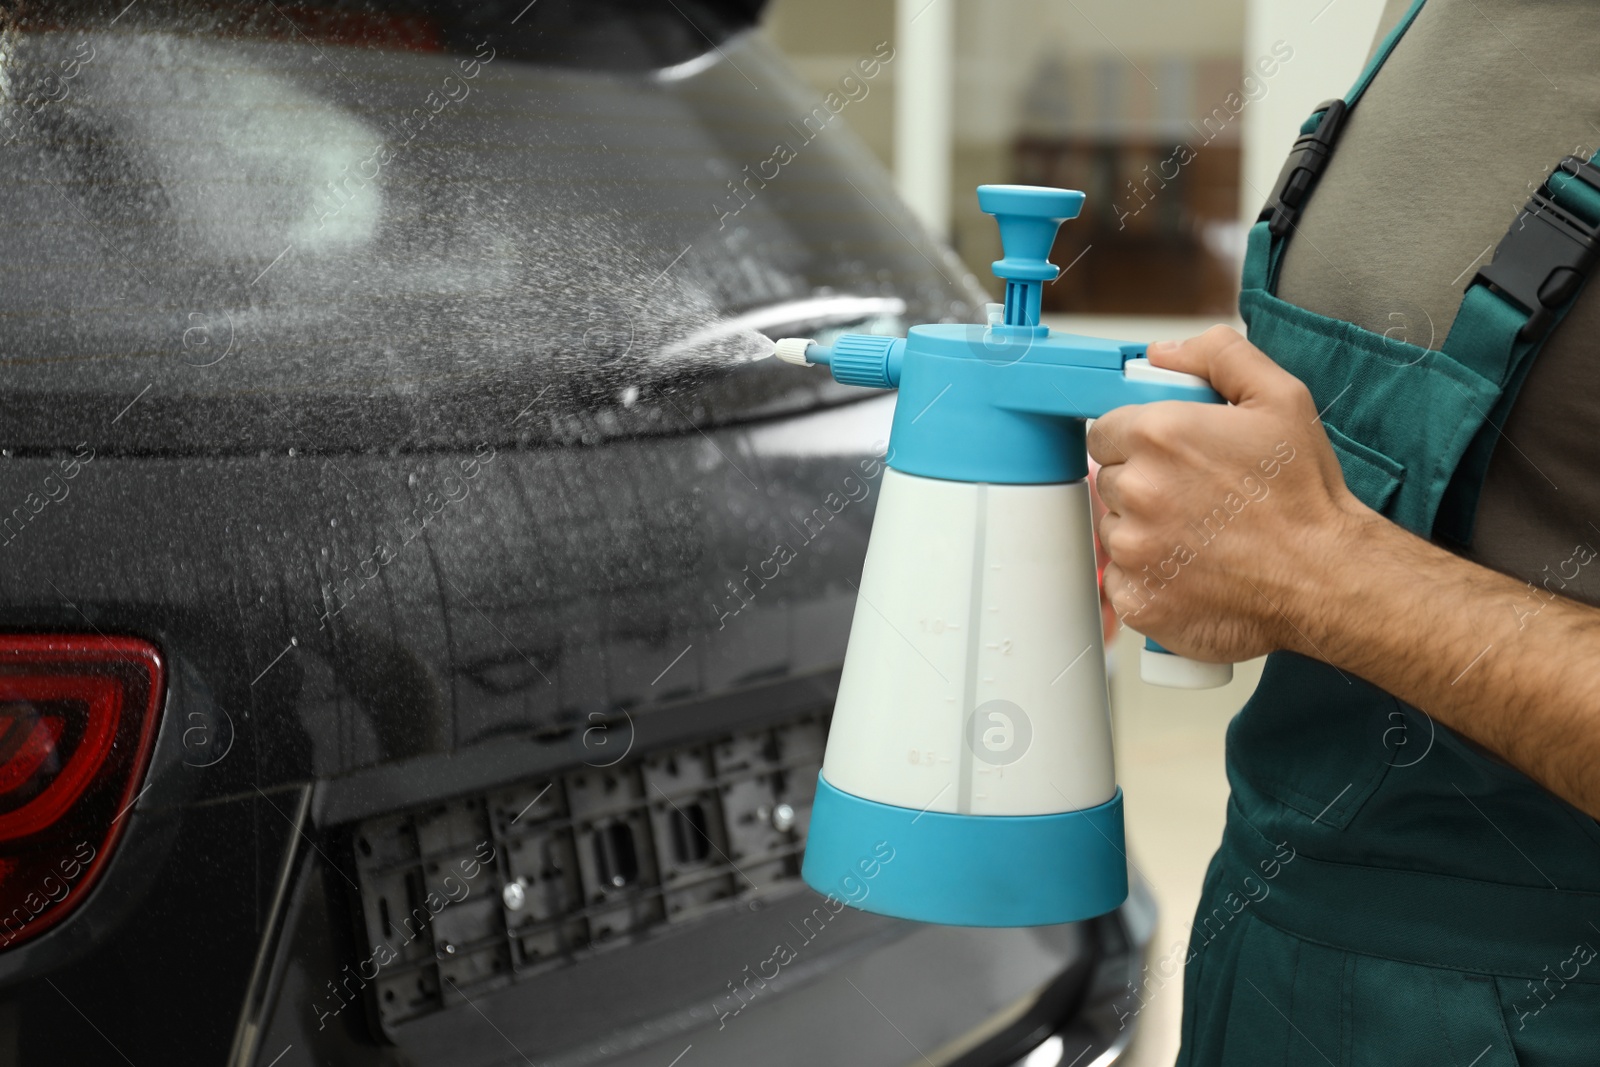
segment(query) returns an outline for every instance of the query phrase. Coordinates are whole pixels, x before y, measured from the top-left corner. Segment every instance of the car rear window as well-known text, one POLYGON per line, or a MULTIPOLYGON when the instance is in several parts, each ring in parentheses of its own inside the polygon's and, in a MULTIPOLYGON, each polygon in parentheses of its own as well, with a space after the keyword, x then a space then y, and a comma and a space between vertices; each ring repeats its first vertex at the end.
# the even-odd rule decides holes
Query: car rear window
POLYGON ((757 418, 841 401, 855 394, 819 375, 751 361, 758 332, 900 331, 906 322, 974 319, 981 294, 954 258, 926 239, 846 124, 849 105, 885 88, 889 46, 842 67, 833 91, 804 86, 752 28, 750 4, 547 0, 468 5, 117 2, 111 5, 39 2, 0 15, 0 370, 3 446, 24 452, 91 445, 112 452, 220 453, 259 450, 420 450, 499 442, 582 441, 757 418))

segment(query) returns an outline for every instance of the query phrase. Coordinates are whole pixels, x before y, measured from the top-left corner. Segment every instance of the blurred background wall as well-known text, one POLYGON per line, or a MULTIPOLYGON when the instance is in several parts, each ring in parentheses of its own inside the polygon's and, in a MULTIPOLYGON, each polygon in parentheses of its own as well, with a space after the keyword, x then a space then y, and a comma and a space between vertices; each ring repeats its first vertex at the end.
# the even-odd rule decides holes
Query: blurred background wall
POLYGON ((1365 57, 1382 0, 802 0, 772 0, 765 32, 823 92, 880 41, 891 41, 897 53, 867 98, 852 106, 847 121, 897 174, 902 193, 986 282, 999 246, 992 222, 977 211, 971 189, 984 181, 1065 185, 1090 194, 1082 219, 1063 228, 1055 260, 1065 266, 1093 246, 1093 270, 1073 268, 1046 290, 1046 309, 1066 314, 1232 316, 1244 230, 1241 215, 1258 211, 1303 118, 1318 101, 1345 91, 1365 57))
MULTIPOLYGON (((1089 193, 1083 217, 1063 227, 1053 259, 1070 270, 1046 290, 1047 321, 1079 332, 1141 340, 1187 336, 1216 321, 1233 321, 1245 230, 1257 214, 1307 113, 1320 101, 1345 92, 1363 65, 1383 4, 1376 0, 772 0, 764 30, 822 94, 881 41, 891 42, 897 54, 843 118, 893 171, 901 192, 930 230, 945 235, 973 272, 999 298, 988 264, 1000 253, 993 221, 978 212, 971 189, 983 182, 1054 183, 1089 193)), ((1224 729, 1259 679, 1260 661, 1238 666, 1235 683, 1219 691, 1184 693, 1145 686, 1138 679, 1138 639, 1125 633, 1109 653, 1119 783, 1125 788, 1131 862, 1154 889, 1162 910, 1151 961, 1182 960, 1206 864, 1220 837, 1228 791, 1223 769, 1224 729)), ((1179 1044, 1181 982, 1162 986, 1138 1012, 1139 1040, 1120 1067, 1164 1067, 1173 1063, 1179 1044)))

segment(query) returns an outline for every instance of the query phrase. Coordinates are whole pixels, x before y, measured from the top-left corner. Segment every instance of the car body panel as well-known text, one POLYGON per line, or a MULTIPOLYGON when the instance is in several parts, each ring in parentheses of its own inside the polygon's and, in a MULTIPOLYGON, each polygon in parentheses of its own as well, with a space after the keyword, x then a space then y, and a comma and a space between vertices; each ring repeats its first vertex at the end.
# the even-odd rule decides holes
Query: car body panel
MULTIPOLYGON (((922 232, 860 143, 739 19, 740 4, 687 3, 711 50, 661 5, 614 3, 543 3, 525 26, 499 5, 433 5, 434 22, 388 18, 389 7, 254 11, 232 23, 205 4, 147 2, 122 14, 62 2, 4 21, 0 258, 10 270, 0 315, 0 626, 14 631, 128 634, 155 642, 168 663, 167 696, 150 768, 104 877, 60 926, 0 955, 0 1061, 368 1064, 649 1062, 692 1043, 704 1061, 907 1063, 909 1041, 942 1063, 997 1063, 1080 1018, 1088 991, 1143 950, 1121 920, 1024 932, 921 927, 845 909, 735 1018, 729 986, 826 904, 785 867, 804 841, 804 803, 777 859, 696 912, 531 968, 522 961, 396 1022, 350 971, 372 956, 374 888, 357 850, 367 830, 619 762, 826 717, 837 682, 884 460, 892 401, 751 357, 757 329, 900 331, 908 321, 976 320, 983 295, 954 258, 922 232), (413 130, 401 121, 450 78, 473 89, 413 130), (781 137, 799 149, 776 178, 744 184, 781 137), (391 149, 377 171, 351 181, 377 146, 391 149)), ((722 818, 753 814, 735 791, 722 818)))

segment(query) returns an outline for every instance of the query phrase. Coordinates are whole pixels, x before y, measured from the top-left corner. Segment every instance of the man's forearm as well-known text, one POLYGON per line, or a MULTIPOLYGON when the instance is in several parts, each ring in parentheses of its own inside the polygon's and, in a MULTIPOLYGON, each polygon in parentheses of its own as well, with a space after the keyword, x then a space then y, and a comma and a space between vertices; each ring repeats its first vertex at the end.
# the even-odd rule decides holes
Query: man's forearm
POLYGON ((1341 536, 1341 546, 1318 560, 1308 545, 1306 574, 1296 580, 1290 615, 1298 651, 1365 678, 1494 752, 1588 814, 1600 818, 1600 611, 1473 564, 1429 543, 1372 513, 1341 536))

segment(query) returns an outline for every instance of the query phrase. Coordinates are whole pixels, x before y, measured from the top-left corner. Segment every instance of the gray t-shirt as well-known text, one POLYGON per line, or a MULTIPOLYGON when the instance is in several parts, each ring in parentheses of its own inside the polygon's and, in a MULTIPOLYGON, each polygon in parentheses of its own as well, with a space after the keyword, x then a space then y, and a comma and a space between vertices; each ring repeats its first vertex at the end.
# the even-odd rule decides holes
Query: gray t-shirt
MULTIPOLYGON (((1567 153, 1589 157, 1600 143, 1600 8, 1573 0, 1499 0, 1429 0, 1351 113, 1327 168, 1288 242, 1277 291, 1285 301, 1435 350, 1443 346, 1466 285, 1548 172, 1567 153)), ((1489 462, 1470 560, 1591 604, 1600 604, 1600 358, 1600 281, 1591 281, 1537 356, 1489 462)), ((1390 0, 1379 28, 1379 39, 1409 7, 1409 0, 1390 0)), ((1538 605, 1532 600, 1507 609, 1524 613, 1538 605)))

